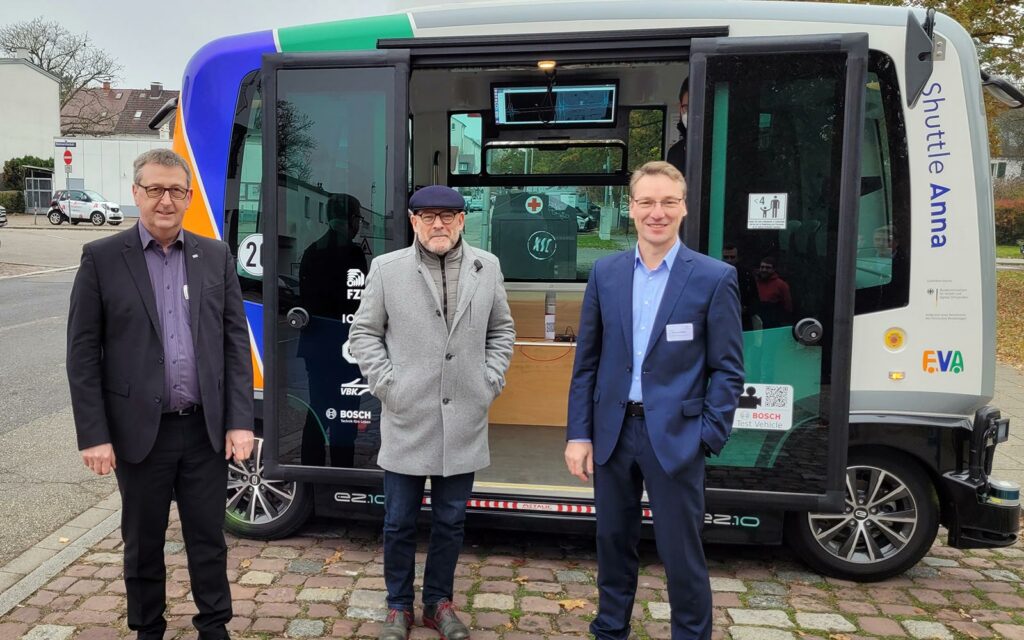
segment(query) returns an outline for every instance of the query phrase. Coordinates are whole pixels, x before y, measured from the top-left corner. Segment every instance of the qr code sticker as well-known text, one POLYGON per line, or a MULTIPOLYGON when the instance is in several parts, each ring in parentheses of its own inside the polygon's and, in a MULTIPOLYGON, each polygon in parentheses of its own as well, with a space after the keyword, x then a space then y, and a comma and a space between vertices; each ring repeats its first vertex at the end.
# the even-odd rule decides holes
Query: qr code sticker
POLYGON ((788 406, 788 387, 784 385, 765 385, 764 389, 763 408, 775 408, 788 406))

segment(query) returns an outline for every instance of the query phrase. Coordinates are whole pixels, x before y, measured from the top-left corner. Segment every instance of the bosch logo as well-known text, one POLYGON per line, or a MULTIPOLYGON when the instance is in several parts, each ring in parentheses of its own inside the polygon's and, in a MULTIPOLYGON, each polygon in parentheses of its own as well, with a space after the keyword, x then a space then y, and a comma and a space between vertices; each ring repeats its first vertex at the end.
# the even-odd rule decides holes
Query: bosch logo
POLYGON ((557 242, 554 236, 550 232, 544 231, 537 231, 531 235, 527 241, 527 248, 529 253, 534 259, 542 261, 549 260, 555 255, 557 248, 557 242))

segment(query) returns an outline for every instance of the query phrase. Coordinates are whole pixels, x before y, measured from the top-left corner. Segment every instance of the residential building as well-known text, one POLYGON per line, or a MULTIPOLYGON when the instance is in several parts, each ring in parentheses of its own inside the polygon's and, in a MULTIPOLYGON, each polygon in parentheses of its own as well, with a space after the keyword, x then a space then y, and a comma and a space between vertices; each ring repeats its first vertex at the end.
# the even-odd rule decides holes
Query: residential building
POLYGON ((53 138, 60 133, 59 79, 28 61, 27 54, 21 53, 24 57, 0 58, 0 84, 4 97, 0 102, 0 165, 10 159, 30 155, 45 159, 53 158, 53 138))

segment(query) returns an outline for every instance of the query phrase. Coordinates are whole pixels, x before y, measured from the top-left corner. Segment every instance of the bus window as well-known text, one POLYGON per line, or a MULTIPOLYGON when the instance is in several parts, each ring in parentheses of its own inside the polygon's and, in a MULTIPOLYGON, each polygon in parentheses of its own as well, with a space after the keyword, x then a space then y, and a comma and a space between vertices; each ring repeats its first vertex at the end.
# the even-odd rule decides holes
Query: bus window
POLYGON ((454 113, 449 116, 450 134, 449 181, 466 199, 465 237, 473 245, 497 254, 508 282, 552 281, 585 282, 596 259, 633 247, 636 238, 628 214, 628 173, 645 162, 662 158, 665 108, 627 108, 626 141, 608 139, 608 131, 591 132, 585 139, 579 129, 573 139, 554 142, 545 140, 492 141, 483 138, 481 113, 454 113), (473 186, 459 185, 464 176, 473 176, 473 186))
POLYGON ((479 175, 481 166, 482 118, 479 112, 471 113, 458 113, 450 115, 450 173, 454 175, 479 175))
POLYGON ((891 58, 878 52, 871 52, 866 90, 865 121, 862 150, 860 199, 856 269, 856 291, 855 313, 860 314, 906 306, 909 298, 909 256, 910 221, 908 160, 899 89, 891 58))
MULTIPOLYGON (((262 163, 262 102, 259 73, 253 72, 245 77, 241 83, 236 105, 229 158, 226 175, 224 240, 230 245, 233 253, 237 255, 240 243, 250 235, 262 233, 262 208, 261 195, 262 163)), ((259 302, 262 297, 262 278, 245 271, 236 260, 236 269, 245 298, 259 302)))

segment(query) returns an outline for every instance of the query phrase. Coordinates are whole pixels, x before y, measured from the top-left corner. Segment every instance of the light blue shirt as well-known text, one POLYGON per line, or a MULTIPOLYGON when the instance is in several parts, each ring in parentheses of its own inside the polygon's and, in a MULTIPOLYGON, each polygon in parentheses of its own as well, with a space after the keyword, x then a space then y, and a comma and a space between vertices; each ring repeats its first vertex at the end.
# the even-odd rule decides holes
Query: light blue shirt
POLYGON ((632 298, 633 348, 632 357, 632 377, 628 400, 635 402, 643 402, 641 379, 642 373, 642 365, 651 337, 652 328, 669 278, 671 267, 674 263, 679 252, 680 242, 678 238, 663 260, 655 269, 648 269, 641 257, 638 245, 635 251, 632 298))
MULTIPOLYGON (((642 402, 642 390, 641 386, 642 364, 652 332, 652 327, 668 281, 671 266, 675 261, 680 249, 680 242, 678 238, 659 266, 653 270, 647 268, 640 255, 639 248, 635 249, 632 298, 633 343, 631 386, 628 397, 630 401, 642 402)), ((590 443, 590 439, 573 439, 568 442, 590 443)))

